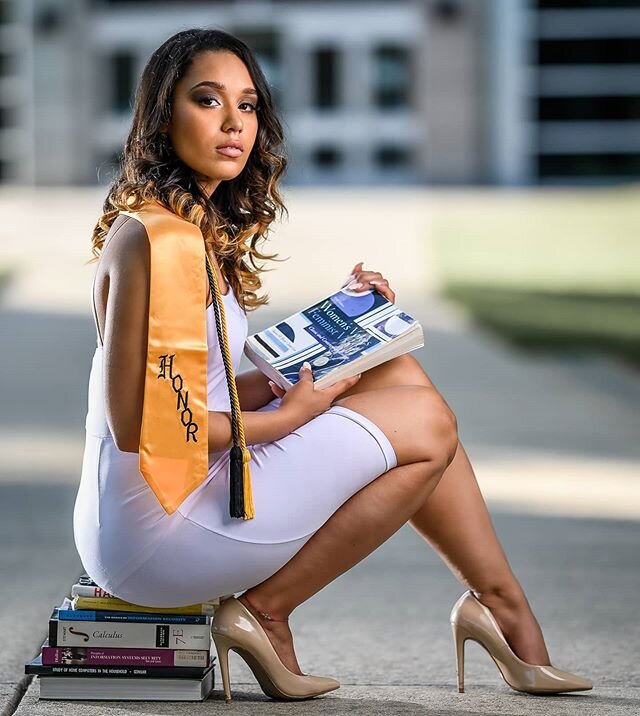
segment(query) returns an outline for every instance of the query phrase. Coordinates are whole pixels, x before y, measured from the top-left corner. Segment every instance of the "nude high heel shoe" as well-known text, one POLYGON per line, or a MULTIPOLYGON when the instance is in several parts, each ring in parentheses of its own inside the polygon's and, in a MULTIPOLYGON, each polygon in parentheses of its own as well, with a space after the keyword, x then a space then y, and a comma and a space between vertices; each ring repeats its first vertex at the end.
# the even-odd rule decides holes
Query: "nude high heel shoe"
POLYGON ((453 607, 450 618, 455 646, 458 688, 458 692, 464 692, 464 646, 467 639, 475 640, 487 651, 494 661, 507 685, 518 691, 539 694, 546 694, 593 689, 593 684, 589 680, 548 665, 534 665, 521 660, 510 647, 490 610, 476 598, 474 594, 469 590, 460 597, 453 607))
POLYGON ((220 665, 226 703, 231 701, 228 659, 229 650, 236 651, 244 660, 252 671, 264 693, 274 699, 295 700, 311 698, 339 688, 340 683, 334 678, 295 674, 283 665, 264 630, 252 613, 235 596, 224 601, 216 610, 211 629, 220 665))

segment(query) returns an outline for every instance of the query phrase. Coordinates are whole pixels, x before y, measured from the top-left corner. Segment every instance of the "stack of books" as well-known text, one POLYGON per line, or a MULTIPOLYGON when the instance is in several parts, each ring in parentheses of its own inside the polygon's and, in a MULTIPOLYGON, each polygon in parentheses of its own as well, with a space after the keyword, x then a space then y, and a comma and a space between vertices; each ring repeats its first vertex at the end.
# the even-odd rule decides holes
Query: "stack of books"
POLYGON ((121 600, 104 591, 85 574, 71 587, 71 596, 54 608, 49 621, 48 637, 43 643, 40 654, 25 666, 25 673, 38 675, 40 685, 40 699, 138 700, 199 701, 207 698, 214 687, 214 671, 215 657, 212 653, 211 622, 218 599, 204 603, 171 608, 150 608, 121 600))

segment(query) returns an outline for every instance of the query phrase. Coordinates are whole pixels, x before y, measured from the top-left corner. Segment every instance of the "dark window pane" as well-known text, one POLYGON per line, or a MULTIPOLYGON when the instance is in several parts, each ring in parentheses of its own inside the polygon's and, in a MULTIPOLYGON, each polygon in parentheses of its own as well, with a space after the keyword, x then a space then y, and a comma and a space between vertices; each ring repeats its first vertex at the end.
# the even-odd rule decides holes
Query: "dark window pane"
POLYGON ((581 97, 551 97, 539 98, 537 102, 537 118, 541 121, 607 120, 640 120, 640 96, 603 96, 581 97))
POLYGON ((331 48, 320 48, 314 51, 313 58, 314 66, 313 70, 314 74, 314 105, 319 108, 335 107, 338 103, 337 88, 338 58, 337 52, 331 48))
POLYGON ((408 106, 409 102, 410 62, 409 50, 405 47, 391 46, 381 46, 376 49, 374 55, 374 102, 378 107, 387 108, 408 106))
POLYGON ((389 146, 383 146, 376 149, 374 153, 374 159, 376 164, 381 167, 387 168, 406 167, 409 162, 409 152, 405 147, 389 146))
POLYGON ((114 53, 110 57, 110 65, 112 82, 111 85, 112 89, 111 104, 112 109, 116 111, 126 111, 131 109, 133 104, 135 59, 131 53, 124 51, 114 53))
POLYGON ((638 0, 537 0, 537 7, 540 9, 571 9, 594 8, 604 8, 608 9, 617 8, 637 8, 639 5, 638 0))
POLYGON ((605 64, 636 63, 640 62, 640 38, 590 38, 582 39, 542 40, 538 41, 538 59, 541 64, 605 64))
POLYGON ((338 166, 342 160, 342 155, 340 151, 333 147, 319 147, 314 151, 312 156, 313 162, 318 168, 332 168, 338 166))
POLYGON ((13 18, 10 9, 10 3, 5 0, 0 0, 0 25, 6 24, 10 22, 13 18))
POLYGON ((10 53, 0 52, 0 77, 10 76, 15 74, 17 70, 17 59, 15 55, 10 53))
POLYGON ((538 173, 540 178, 563 177, 592 177, 603 176, 640 177, 640 154, 585 154, 581 155, 538 155, 538 173))
POLYGON ((0 129, 18 126, 18 115, 17 111, 15 107, 11 107, 5 106, 0 105, 0 129))

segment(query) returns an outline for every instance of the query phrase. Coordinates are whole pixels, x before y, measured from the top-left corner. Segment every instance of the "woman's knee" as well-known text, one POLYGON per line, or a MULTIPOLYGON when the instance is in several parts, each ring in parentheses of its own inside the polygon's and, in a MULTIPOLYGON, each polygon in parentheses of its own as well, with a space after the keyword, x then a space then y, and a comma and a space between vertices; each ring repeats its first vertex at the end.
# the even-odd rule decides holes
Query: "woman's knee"
POLYGON ((443 397, 434 388, 426 388, 420 391, 422 403, 421 418, 424 424, 421 432, 424 437, 424 455, 423 460, 431 462, 444 469, 453 461, 458 445, 458 437, 457 418, 443 397))
POLYGON ((398 465, 429 461, 446 466, 452 460, 457 448, 457 429, 455 416, 440 394, 432 387, 416 385, 404 385, 370 391, 338 399, 334 404, 352 409, 373 421, 388 437, 397 455, 398 465))
POLYGON ((410 385, 423 386, 431 388, 434 387, 432 382, 425 372, 419 361, 411 353, 405 353, 392 359, 383 365, 388 365, 391 379, 395 385, 410 385))

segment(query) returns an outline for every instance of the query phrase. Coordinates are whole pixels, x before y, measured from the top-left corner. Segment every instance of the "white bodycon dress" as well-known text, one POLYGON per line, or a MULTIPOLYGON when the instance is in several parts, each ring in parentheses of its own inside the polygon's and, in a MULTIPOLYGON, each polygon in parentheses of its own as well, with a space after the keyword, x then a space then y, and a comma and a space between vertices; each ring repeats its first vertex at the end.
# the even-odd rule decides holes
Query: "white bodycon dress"
MULTIPOLYGON (((249 445, 255 518, 247 520, 228 517, 228 451, 210 454, 208 476, 171 516, 166 513, 139 471, 139 454, 118 450, 106 421, 103 385, 103 350, 98 340, 90 371, 85 445, 81 477, 73 514, 74 541, 86 573, 104 590, 129 602, 152 607, 181 606, 239 593, 276 573, 345 501, 371 481, 397 465, 395 452, 387 436, 376 424, 355 411, 336 405, 287 435, 272 442, 249 445)), ((230 404, 212 304, 207 309, 208 356, 208 410, 230 411, 230 404)), ((237 374, 248 329, 247 318, 229 285, 223 297, 233 367, 237 374)), ((275 398, 259 410, 276 410, 281 399, 275 398)))

